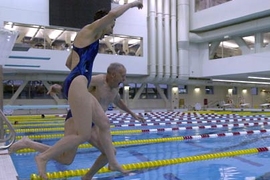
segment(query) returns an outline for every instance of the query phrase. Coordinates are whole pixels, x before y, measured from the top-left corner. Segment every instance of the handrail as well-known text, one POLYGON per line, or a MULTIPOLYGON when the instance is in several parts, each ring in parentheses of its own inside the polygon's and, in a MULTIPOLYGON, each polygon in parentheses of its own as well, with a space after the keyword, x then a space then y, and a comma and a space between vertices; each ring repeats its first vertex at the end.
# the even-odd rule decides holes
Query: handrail
POLYGON ((12 125, 3 113, 1 109, 0 112, 0 120, 1 120, 6 123, 7 126, 9 130, 9 132, 8 136, 2 139, 0 139, 0 142, 4 142, 8 144, 5 145, 1 145, 0 147, 0 150, 8 149, 15 141, 16 137, 16 133, 15 130, 12 125))

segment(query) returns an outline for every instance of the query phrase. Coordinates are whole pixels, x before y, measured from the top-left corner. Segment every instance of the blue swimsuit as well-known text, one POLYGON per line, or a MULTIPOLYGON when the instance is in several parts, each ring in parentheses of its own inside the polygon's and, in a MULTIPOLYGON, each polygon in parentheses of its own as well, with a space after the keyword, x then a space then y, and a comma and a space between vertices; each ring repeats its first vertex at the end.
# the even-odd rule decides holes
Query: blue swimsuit
POLYGON ((64 83, 63 90, 63 94, 66 99, 68 99, 68 94, 69 88, 71 83, 74 78, 80 75, 84 75, 87 78, 88 82, 87 86, 89 86, 91 79, 94 60, 98 52, 99 46, 99 40, 98 40, 87 46, 83 48, 78 48, 73 45, 73 49, 79 56, 80 60, 76 67, 72 70, 65 80, 64 83))

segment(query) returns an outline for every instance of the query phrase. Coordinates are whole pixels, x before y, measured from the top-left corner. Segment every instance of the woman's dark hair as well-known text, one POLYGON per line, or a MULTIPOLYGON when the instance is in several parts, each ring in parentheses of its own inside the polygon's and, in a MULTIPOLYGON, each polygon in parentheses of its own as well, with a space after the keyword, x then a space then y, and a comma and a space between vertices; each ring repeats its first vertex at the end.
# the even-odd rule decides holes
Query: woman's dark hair
POLYGON ((109 13, 109 11, 105 9, 101 9, 97 11, 94 16, 94 21, 95 21, 103 17, 109 13))

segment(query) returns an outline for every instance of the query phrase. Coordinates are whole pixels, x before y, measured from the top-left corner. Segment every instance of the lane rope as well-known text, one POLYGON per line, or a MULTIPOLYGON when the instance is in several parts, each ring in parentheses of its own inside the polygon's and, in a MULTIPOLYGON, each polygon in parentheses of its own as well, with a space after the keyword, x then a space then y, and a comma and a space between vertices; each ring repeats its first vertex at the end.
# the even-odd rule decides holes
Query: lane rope
MULTIPOLYGON (((137 140, 121 141, 113 142, 113 145, 118 147, 121 146, 129 146, 133 145, 150 144, 159 143, 170 142, 188 140, 194 140, 206 138, 216 138, 220 137, 237 136, 245 135, 258 134, 270 132, 270 129, 262 129, 260 130, 253 130, 236 132, 226 133, 211 134, 207 134, 188 136, 180 136, 164 138, 159 138, 145 139, 137 140)), ((29 148, 25 148, 15 152, 21 154, 23 153, 36 152, 35 150, 29 148)), ((89 144, 81 144, 80 146, 79 144, 79 149, 89 148, 93 148, 93 146, 89 144)))
MULTIPOLYGON (((250 123, 252 122, 246 123, 223 124, 211 125, 191 126, 181 127, 177 127, 157 128, 146 129, 128 130, 117 130, 111 131, 111 134, 114 135, 128 134, 141 133, 159 132, 178 131, 188 130, 207 129, 212 129, 225 128, 242 127, 246 127, 261 126, 270 125, 270 122, 258 122, 250 123)), ((62 128, 43 128, 23 129, 16 129, 17 134, 18 133, 35 132, 54 132, 59 131, 63 132, 64 130, 63 126, 62 128)), ((61 136, 57 134, 54 134, 51 136, 56 137, 61 137, 61 136)), ((17 139, 21 138, 23 136, 17 136, 17 139)), ((51 135, 45 135, 45 137, 49 137, 51 135)))
MULTIPOLYGON (((258 153, 265 152, 269 151, 270 147, 262 147, 258 148, 254 148, 238 150, 225 152, 221 152, 213 153, 198 155, 184 157, 178 158, 167 159, 159 160, 144 162, 127 164, 123 164, 122 167, 127 170, 134 170, 152 168, 171 165, 175 164, 179 164, 198 161, 214 159, 222 158, 226 158, 245 155, 258 153)), ((87 169, 82 169, 63 171, 46 173, 49 179, 70 178, 68 177, 83 176, 89 169, 89 168, 87 169)), ((31 180, 41 180, 40 176, 36 174, 32 174, 31 176, 31 180)), ((101 168, 98 173, 106 173, 111 171, 106 167, 101 168)))

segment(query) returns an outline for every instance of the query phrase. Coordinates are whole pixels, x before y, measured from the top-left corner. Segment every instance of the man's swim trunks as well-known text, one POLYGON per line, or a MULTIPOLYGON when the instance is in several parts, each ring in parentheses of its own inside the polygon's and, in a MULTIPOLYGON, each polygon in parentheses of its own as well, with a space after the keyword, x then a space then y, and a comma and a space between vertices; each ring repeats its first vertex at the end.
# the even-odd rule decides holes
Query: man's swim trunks
POLYGON ((66 99, 68 99, 68 94, 69 88, 71 83, 74 78, 80 75, 84 75, 87 78, 88 82, 87 87, 90 83, 92 75, 92 71, 94 60, 98 52, 99 46, 99 40, 98 40, 87 46, 83 48, 78 48, 73 45, 73 50, 79 55, 79 59, 80 59, 77 65, 70 73, 67 77, 64 82, 63 90, 63 94, 66 99))

